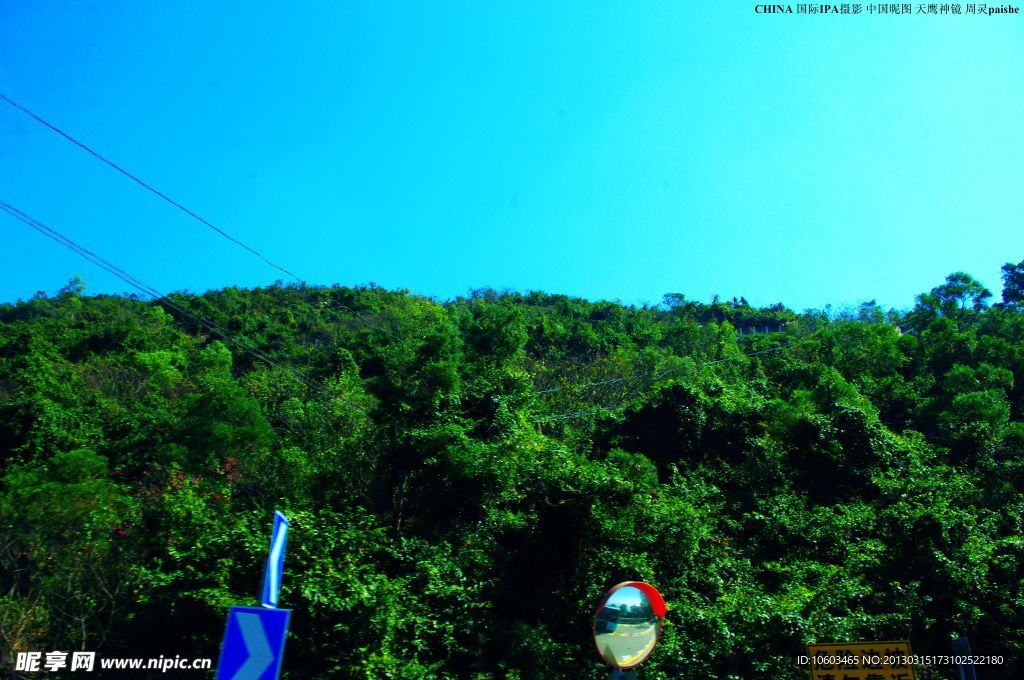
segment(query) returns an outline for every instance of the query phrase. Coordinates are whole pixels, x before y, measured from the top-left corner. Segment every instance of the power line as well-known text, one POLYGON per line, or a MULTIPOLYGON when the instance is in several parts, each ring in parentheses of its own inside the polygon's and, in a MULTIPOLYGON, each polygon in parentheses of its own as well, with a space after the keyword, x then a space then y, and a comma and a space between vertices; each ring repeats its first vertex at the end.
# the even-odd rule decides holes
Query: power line
POLYGON ((276 362, 265 354, 224 330, 204 317, 194 314, 154 288, 146 284, 102 257, 83 247, 64 235, 33 217, 0 199, 0 209, 35 229, 45 236, 66 247, 93 264, 121 279, 136 289, 153 298, 156 302, 164 304, 192 320, 200 326, 234 344, 259 360, 281 371, 317 392, 323 392, 325 388, 322 384, 307 378, 276 362))
POLYGON ((297 283, 302 283, 301 279, 295 274, 270 260, 240 240, 232 236, 165 194, 92 149, 5 95, 0 92, 0 98, 87 152, 116 170, 201 223, 212 229, 227 239, 255 255, 269 265, 295 279, 297 283))
MULTIPOLYGON (((537 391, 536 394, 546 394, 563 391, 570 389, 580 389, 595 386, 625 382, 644 374, 640 372, 636 372, 623 377, 598 381, 596 382, 555 387, 537 391)), ((789 344, 745 354, 738 357, 728 357, 711 361, 701 362, 701 365, 711 365, 769 353, 793 346, 789 344)), ((671 372, 671 369, 665 369, 652 378, 656 380, 671 372)))
MULTIPOLYGON (((612 413, 613 409, 603 406, 595 406, 589 409, 553 414, 533 420, 536 424, 558 420, 567 420, 582 416, 590 415, 600 412, 612 413)), ((548 394, 569 389, 584 389, 590 387, 628 381, 644 374, 637 372, 624 377, 576 385, 562 386, 538 391, 537 394, 548 394)), ((699 362, 698 365, 707 366, 770 353, 793 347, 795 343, 782 345, 741 355, 736 357, 728 357, 711 361, 699 362)), ((657 380, 671 372, 671 369, 666 369, 653 376, 650 381, 657 380)), ((912 328, 906 333, 916 333, 918 329, 912 328)))
MULTIPOLYGON (((613 413, 613 409, 598 405, 589 409, 553 414, 535 419, 534 423, 544 423, 559 420, 569 420, 582 416, 593 415, 600 412, 613 413)), ((706 366, 753 357, 791 348, 796 343, 791 343, 734 357, 728 357, 711 361, 701 362, 697 365, 706 366)), ((583 388, 626 381, 643 374, 635 373, 625 377, 545 390, 537 392, 539 394, 550 393, 572 388, 583 388)), ((650 380, 655 381, 670 373, 672 369, 666 369, 654 375, 650 380)))
MULTIPOLYGON (((571 388, 583 388, 627 381, 636 376, 641 375, 640 373, 634 373, 629 376, 618 378, 577 385, 572 385, 571 388)), ((568 388, 564 386, 551 388, 537 391, 536 394, 545 394, 563 391, 568 388)))
POLYGON ((201 326, 223 337, 259 359, 285 372, 310 387, 316 387, 288 369, 279 365, 264 354, 223 330, 207 319, 193 314, 179 305, 168 297, 129 274, 112 263, 79 245, 67 237, 20 210, 0 200, 0 209, 31 226, 53 240, 131 285, 157 301, 168 306, 191 319, 201 326))

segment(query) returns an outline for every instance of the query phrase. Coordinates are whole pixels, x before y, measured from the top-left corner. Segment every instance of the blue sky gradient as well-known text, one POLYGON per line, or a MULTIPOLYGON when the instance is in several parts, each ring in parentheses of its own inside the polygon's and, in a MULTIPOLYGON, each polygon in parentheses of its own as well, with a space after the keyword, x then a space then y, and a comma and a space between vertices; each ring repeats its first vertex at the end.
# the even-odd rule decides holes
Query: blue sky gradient
MULTIPOLYGON (((480 287, 536 290, 654 305, 669 291, 699 300, 742 295, 755 304, 782 302, 793 308, 852 305, 868 299, 903 308, 954 270, 968 271, 999 294, 999 266, 1024 259, 1024 22, 1016 16, 761 16, 751 3, 367 3, 33 2, 0 2, 0 90, 313 284, 378 284, 447 299, 480 287)), ((164 291, 266 285, 284 276, 0 101, 0 197, 164 291)), ((0 301, 58 289, 73 275, 82 274, 90 293, 124 291, 128 286, 1 213, 0 301)))

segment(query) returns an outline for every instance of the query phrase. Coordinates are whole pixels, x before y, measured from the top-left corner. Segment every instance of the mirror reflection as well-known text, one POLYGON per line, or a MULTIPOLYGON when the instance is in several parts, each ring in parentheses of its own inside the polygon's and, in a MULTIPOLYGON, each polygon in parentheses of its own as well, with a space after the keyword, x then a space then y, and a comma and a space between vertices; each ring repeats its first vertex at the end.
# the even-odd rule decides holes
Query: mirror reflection
POLYGON ((595 618, 594 635, 599 652, 608 664, 621 668, 630 668, 642 662, 652 651, 658 639, 660 620, 653 610, 647 596, 639 589, 634 586, 624 586, 611 594, 595 618))

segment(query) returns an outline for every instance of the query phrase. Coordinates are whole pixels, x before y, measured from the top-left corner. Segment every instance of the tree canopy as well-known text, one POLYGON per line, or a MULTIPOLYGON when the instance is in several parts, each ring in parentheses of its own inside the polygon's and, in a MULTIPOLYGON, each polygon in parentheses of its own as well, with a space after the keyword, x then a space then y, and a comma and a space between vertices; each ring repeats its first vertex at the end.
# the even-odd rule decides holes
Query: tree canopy
MULTIPOLYGON (((795 659, 810 642, 907 639, 920 654, 949 654, 953 637, 970 635, 976 654, 1003 654, 1005 665, 986 667, 986 679, 1016 678, 1024 662, 1024 329, 1024 263, 1004 266, 1003 304, 989 306, 990 292, 966 273, 953 273, 906 311, 883 310, 874 301, 841 313, 752 307, 744 298, 704 304, 670 293, 662 305, 641 307, 541 293, 481 291, 445 303, 383 288, 284 286, 172 295, 174 306, 123 296, 87 296, 79 279, 57 294, 0 306, 0 667, 18 650, 95 649, 104 656, 217 656, 228 605, 256 603, 273 509, 282 509, 292 522, 280 605, 294 610, 284 669, 286 678, 593 678, 602 672, 590 638, 591 615, 602 591, 623 580, 648 580, 664 593, 669 609, 659 646, 641 670, 644 678, 805 678, 795 659)), ((951 668, 935 667, 928 678, 954 678, 951 668)))

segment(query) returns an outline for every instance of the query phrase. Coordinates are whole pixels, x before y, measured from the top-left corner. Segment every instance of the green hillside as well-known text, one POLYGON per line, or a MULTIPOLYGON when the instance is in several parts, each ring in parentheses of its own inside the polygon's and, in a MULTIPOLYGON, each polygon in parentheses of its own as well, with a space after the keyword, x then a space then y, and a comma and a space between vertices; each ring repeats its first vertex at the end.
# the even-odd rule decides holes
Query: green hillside
MULTIPOLYGON (((544 294, 482 292, 444 303, 378 287, 275 287, 173 295, 168 302, 86 295, 75 281, 59 294, 0 306, 0 673, 17 650, 92 649, 105 656, 217 656, 229 604, 256 604, 274 508, 292 520, 281 605, 294 610, 284 667, 286 678, 603 678, 589 632, 600 593, 622 580, 649 580, 670 605, 661 640, 640 678, 807 678, 794 659, 808 642, 908 639, 919 654, 950 654, 952 637, 969 635, 977 654, 1002 654, 1006 663, 978 671, 983 680, 1019 678, 1024 661, 1024 264, 1006 268, 1002 303, 990 304, 990 294, 967 274, 953 274, 904 312, 885 311, 872 303, 841 313, 751 307, 743 299, 702 304, 672 294, 654 308, 544 294)), ((948 667, 929 677, 954 678, 948 667)))

